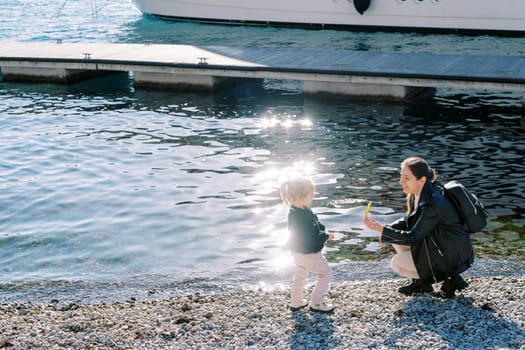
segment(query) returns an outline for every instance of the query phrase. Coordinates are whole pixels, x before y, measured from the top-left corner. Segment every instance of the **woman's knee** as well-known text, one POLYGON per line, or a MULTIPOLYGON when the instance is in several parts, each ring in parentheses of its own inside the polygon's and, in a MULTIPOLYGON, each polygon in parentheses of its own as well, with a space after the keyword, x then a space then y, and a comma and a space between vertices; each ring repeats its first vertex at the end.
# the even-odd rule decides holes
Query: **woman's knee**
POLYGON ((398 274, 402 275, 402 270, 401 268, 399 254, 395 254, 392 258, 391 260, 391 264, 392 270, 398 274))
POLYGON ((394 255, 392 258, 391 264, 393 271, 402 276, 412 278, 418 278, 417 270, 413 261, 412 256, 410 251, 405 251, 407 252, 402 252, 394 255))
POLYGON ((396 252, 396 253, 400 253, 408 251, 410 251, 410 247, 405 245, 393 244, 392 245, 392 246, 396 252))

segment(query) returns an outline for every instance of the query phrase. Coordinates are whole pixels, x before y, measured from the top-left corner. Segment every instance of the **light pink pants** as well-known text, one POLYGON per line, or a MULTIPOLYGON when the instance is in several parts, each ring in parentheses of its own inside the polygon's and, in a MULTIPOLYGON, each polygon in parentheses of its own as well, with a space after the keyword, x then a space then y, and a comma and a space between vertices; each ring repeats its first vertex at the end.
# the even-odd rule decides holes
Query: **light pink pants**
POLYGON ((402 276, 414 279, 418 279, 420 278, 417 271, 409 246, 400 245, 392 244, 393 248, 396 250, 397 254, 393 256, 391 263, 393 270, 398 274, 402 276))
POLYGON ((324 297, 329 291, 332 274, 327 261, 322 252, 307 254, 292 252, 295 266, 291 291, 291 300, 292 304, 300 304, 304 297, 303 290, 307 282, 310 273, 315 273, 317 276, 317 280, 311 296, 311 304, 320 304, 324 302, 324 297))

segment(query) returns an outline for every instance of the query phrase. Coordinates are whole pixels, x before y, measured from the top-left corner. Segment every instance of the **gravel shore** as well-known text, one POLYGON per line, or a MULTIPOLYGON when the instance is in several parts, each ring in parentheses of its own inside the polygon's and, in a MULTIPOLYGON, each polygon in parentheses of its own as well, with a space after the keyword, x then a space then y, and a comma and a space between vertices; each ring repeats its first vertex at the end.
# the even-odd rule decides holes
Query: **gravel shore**
POLYGON ((158 300, 142 300, 132 297, 124 301, 85 304, 53 299, 42 303, 0 302, 0 348, 19 349, 291 349, 525 349, 525 264, 488 261, 479 263, 464 275, 470 286, 454 299, 444 300, 428 295, 407 297, 397 293, 397 288, 408 281, 390 274, 388 278, 365 278, 369 269, 385 268, 385 263, 352 263, 335 267, 330 299, 338 308, 331 314, 321 314, 304 310, 292 312, 286 308, 289 298, 288 286, 267 290, 228 290, 217 293, 207 292, 163 298, 158 300))

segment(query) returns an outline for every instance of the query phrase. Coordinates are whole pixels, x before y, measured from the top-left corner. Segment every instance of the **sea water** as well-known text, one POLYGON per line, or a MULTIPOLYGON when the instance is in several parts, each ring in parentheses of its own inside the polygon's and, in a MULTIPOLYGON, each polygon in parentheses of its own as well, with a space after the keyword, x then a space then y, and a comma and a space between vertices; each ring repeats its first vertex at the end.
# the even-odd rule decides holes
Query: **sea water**
MULTIPOLYGON (((412 155, 425 156, 438 171, 441 180, 460 179, 483 198, 498 228, 506 221, 523 228, 525 191, 523 125, 520 93, 440 89, 403 103, 345 97, 304 96, 300 81, 249 81, 212 93, 135 89, 127 73, 68 85, 0 83, 0 290, 2 300, 66 296, 99 299, 109 295, 180 293, 191 285, 201 289, 234 284, 261 286, 289 280, 291 261, 286 248, 286 211, 279 199, 278 182, 290 170, 310 173, 317 186, 313 209, 338 241, 331 251, 356 247, 365 254, 378 251, 377 235, 363 226, 363 209, 372 200, 372 215, 385 224, 403 214, 403 195, 398 181, 400 160, 412 155)), ((269 47, 301 47, 328 49, 475 54, 523 55, 525 39, 484 36, 433 35, 239 27, 170 22, 142 15, 129 0, 87 1, 4 0, 0 5, 0 46, 10 41, 114 42, 269 47)))

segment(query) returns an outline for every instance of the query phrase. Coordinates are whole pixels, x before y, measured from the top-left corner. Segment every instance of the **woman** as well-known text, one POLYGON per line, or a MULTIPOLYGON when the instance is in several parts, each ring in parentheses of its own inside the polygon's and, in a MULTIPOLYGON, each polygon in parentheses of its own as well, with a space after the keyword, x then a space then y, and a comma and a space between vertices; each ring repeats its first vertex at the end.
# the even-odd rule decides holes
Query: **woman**
POLYGON ((460 215, 452 203, 444 194, 441 186, 435 183, 436 177, 435 172, 424 159, 417 157, 411 157, 404 160, 401 164, 401 176, 400 181, 407 198, 407 208, 408 216, 388 225, 384 226, 365 214, 365 224, 368 228, 380 232, 380 242, 391 242, 397 253, 392 259, 392 268, 398 274, 412 279, 412 284, 399 288, 399 292, 409 296, 415 293, 424 293, 433 292, 432 284, 437 282, 444 281, 438 295, 444 298, 453 298, 456 291, 460 291, 469 285, 459 275, 470 267, 474 259, 474 253, 470 236, 464 229, 460 215))

